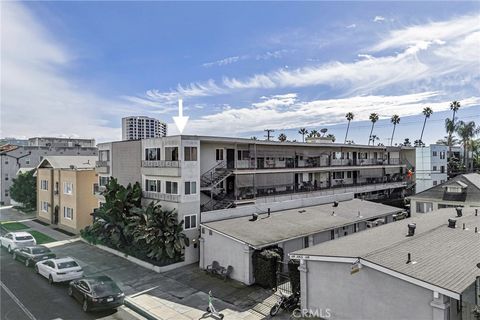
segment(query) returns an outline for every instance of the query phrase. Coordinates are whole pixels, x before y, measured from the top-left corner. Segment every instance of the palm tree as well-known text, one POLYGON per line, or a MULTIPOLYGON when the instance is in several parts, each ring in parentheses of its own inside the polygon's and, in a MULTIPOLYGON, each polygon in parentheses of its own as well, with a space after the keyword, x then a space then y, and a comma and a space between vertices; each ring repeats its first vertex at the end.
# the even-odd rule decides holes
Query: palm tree
POLYGON ((302 141, 305 142, 305 135, 308 134, 308 130, 305 128, 300 128, 298 132, 298 133, 302 135, 302 141))
POLYGON ((348 122, 345 138, 344 143, 346 143, 349 130, 350 123, 354 118, 354 114, 352 112, 348 112, 345 116, 348 121, 348 122))
MULTIPOLYGON (((455 117, 456 113, 459 109, 461 107, 460 102, 456 101, 452 101, 450 105, 450 108, 453 112, 452 121, 451 119, 451 123, 447 128, 447 120, 449 120, 447 117, 446 122, 447 133, 449 134, 449 140, 451 140, 451 137, 456 130, 455 123, 455 117)), ((451 155, 451 145, 449 145, 449 152, 448 157, 452 156, 451 155)))
POLYGON ((378 121, 379 117, 377 113, 371 113, 369 117, 369 118, 372 123, 371 131, 369 137, 368 145, 369 145, 371 140, 372 140, 372 135, 375 123, 378 121))
POLYGON ((287 136, 285 134, 281 133, 278 137, 278 140, 281 142, 285 142, 287 140, 287 136))
POLYGON ((377 140, 381 140, 380 139, 377 135, 372 135, 371 137, 372 145, 375 145, 375 141, 377 140))
POLYGON ((469 159, 468 151, 468 147, 470 144, 470 140, 475 136, 480 133, 480 127, 476 127, 475 121, 471 121, 467 123, 463 121, 459 121, 456 127, 456 131, 459 135, 462 141, 463 146, 464 150, 464 164, 466 169, 468 170, 468 157, 469 159))
POLYGON ((320 135, 320 134, 317 130, 313 129, 308 135, 308 137, 312 138, 319 137, 320 135))
POLYGON ((256 136, 253 136, 249 139, 254 140, 258 140, 256 136))
POLYGON ((326 137, 331 139, 333 143, 334 141, 335 143, 336 138, 335 135, 331 134, 328 134, 326 137))
POLYGON ((394 126, 393 129, 391 140, 391 145, 392 147, 394 135, 396 127, 396 126, 400 121, 400 117, 396 114, 392 116, 391 121, 391 122, 393 125, 394 126))
POLYGON ((424 130, 426 123, 427 119, 432 115, 433 111, 430 107, 425 107, 422 112, 425 117, 424 119, 424 123, 422 129, 421 136, 419 140, 421 141, 419 142, 423 142, 423 136, 424 130))

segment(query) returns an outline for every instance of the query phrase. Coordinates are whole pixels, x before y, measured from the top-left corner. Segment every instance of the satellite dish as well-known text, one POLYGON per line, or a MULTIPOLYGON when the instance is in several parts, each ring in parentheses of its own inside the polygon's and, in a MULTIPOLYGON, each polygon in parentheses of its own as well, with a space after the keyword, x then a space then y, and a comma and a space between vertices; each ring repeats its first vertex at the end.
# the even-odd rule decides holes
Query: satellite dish
POLYGON ((322 128, 320 131, 324 136, 325 134, 328 130, 327 128, 322 128))

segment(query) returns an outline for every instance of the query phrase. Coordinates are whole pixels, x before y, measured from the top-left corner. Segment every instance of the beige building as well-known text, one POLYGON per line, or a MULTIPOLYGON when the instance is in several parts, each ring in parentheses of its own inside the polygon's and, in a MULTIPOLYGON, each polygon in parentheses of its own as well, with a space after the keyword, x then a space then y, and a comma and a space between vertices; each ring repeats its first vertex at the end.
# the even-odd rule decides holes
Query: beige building
POLYGON ((82 228, 92 223, 92 218, 91 214, 96 207, 98 207, 98 202, 94 194, 94 185, 97 181, 95 169, 95 162, 98 158, 94 156, 51 156, 43 159, 37 167, 37 218, 40 220, 50 224, 53 228, 59 228, 69 232, 78 234, 82 228))

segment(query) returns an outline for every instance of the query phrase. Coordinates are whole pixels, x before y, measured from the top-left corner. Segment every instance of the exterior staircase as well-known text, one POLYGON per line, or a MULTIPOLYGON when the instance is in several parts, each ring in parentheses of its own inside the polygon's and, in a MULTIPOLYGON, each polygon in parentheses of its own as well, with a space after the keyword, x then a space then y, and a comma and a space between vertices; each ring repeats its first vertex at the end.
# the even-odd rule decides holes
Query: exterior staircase
POLYGON ((224 192, 220 192, 217 188, 217 185, 226 179, 233 174, 233 170, 227 168, 226 161, 221 161, 209 170, 202 175, 200 181, 201 188, 201 192, 208 196, 210 200, 202 205, 201 206, 201 212, 225 209, 229 208, 234 206, 234 199, 229 196, 224 192))
POLYGON ((226 165, 226 161, 221 161, 216 165, 212 168, 203 174, 200 179, 201 189, 211 189, 213 188, 228 177, 233 174, 233 169, 227 169, 226 165))

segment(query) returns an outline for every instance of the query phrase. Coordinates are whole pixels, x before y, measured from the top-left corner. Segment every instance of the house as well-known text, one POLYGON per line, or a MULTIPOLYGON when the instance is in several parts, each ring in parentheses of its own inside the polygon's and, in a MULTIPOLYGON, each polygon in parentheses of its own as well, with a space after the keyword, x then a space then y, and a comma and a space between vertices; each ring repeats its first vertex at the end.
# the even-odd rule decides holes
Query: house
POLYGON ((480 174, 476 173, 459 175, 441 184, 409 197, 412 215, 426 213, 438 209, 452 207, 480 207, 480 174))
POLYGON ((448 177, 447 168, 448 162, 447 155, 449 146, 432 144, 432 145, 424 147, 425 146, 416 147, 416 158, 415 183, 416 181, 415 190, 417 194, 425 190, 447 181, 448 177))
POLYGON ((23 168, 35 168, 45 157, 52 156, 97 156, 97 149, 94 145, 94 139, 74 139, 47 137, 36 137, 28 140, 28 145, 17 146, 15 145, 6 145, 0 146, 0 205, 7 205, 11 204, 10 189, 18 171, 23 168))
POLYGON ((353 194, 336 197, 324 197, 326 203, 314 206, 272 212, 268 211, 260 214, 201 223, 200 256, 200 268, 204 269, 215 260, 225 267, 231 265, 233 269, 232 278, 249 285, 255 283, 252 259, 253 251, 269 247, 277 246, 283 249, 285 259, 291 252, 327 241, 343 237, 363 230, 394 221, 396 215, 401 213, 402 209, 353 198, 353 194))
POLYGON ((97 199, 94 195, 94 186, 97 181, 97 177, 95 171, 95 166, 96 156, 51 156, 43 159, 37 167, 37 219, 49 224, 54 228, 58 228, 73 233, 78 234, 85 226, 89 225, 93 222, 92 213, 94 209, 98 207, 98 203, 97 199))
POLYGON ((480 274, 479 262, 480 254, 480 217, 477 210, 472 208, 464 208, 461 217, 454 208, 437 209, 435 214, 423 215, 388 224, 333 241, 330 241, 294 252, 290 257, 300 261, 301 306, 304 311, 311 314, 328 311, 331 319, 385 319, 398 320, 402 319, 437 320, 474 319, 471 310, 478 301, 475 297, 478 292, 475 283, 480 274))

